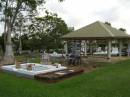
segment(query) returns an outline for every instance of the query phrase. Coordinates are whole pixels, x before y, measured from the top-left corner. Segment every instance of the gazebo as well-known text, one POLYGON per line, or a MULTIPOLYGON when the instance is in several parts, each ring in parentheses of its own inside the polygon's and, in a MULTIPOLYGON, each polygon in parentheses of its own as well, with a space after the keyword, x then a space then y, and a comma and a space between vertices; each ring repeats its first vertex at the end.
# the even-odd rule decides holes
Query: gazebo
POLYGON ((128 34, 124 31, 122 31, 113 27, 112 26, 102 22, 98 21, 95 22, 79 29, 73 32, 67 34, 63 36, 63 38, 65 41, 65 51, 67 55, 68 53, 68 43, 71 41, 75 42, 80 41, 81 44, 84 44, 84 55, 87 56, 87 47, 89 42, 90 44, 90 41, 94 41, 99 42, 102 40, 106 42, 105 43, 107 47, 107 58, 109 58, 110 60, 112 53, 112 45, 113 41, 116 41, 118 45, 117 44, 118 48, 119 56, 122 56, 123 43, 125 42, 127 45, 127 52, 128 54, 126 55, 130 56, 130 35, 128 34))

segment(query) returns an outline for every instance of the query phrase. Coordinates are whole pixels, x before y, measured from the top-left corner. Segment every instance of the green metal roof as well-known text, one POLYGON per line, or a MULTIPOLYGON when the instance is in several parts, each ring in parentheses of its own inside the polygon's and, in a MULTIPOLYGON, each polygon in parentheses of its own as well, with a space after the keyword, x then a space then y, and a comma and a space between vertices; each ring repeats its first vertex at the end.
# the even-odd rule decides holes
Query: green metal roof
POLYGON ((65 39, 69 39, 69 38, 73 39, 78 38, 80 39, 85 38, 126 38, 130 37, 130 35, 129 35, 125 32, 124 32, 112 27, 111 26, 106 24, 99 21, 98 21, 96 22, 95 22, 82 28, 75 31, 67 34, 62 37, 65 39))

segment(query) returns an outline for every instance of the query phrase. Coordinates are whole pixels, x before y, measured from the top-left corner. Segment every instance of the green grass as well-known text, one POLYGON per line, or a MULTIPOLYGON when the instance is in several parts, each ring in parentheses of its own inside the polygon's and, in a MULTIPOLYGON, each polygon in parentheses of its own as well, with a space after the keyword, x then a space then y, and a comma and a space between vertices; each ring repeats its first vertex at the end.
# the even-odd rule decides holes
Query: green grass
POLYGON ((128 61, 123 61, 118 63, 108 64, 95 71, 77 76, 71 78, 54 84, 48 84, 43 82, 39 82, 35 80, 20 78, 10 74, 0 73, 0 97, 130 97, 130 60, 126 60, 128 61))
POLYGON ((40 63, 41 61, 40 55, 38 54, 36 54, 32 56, 26 55, 15 56, 17 61, 28 62, 40 63))

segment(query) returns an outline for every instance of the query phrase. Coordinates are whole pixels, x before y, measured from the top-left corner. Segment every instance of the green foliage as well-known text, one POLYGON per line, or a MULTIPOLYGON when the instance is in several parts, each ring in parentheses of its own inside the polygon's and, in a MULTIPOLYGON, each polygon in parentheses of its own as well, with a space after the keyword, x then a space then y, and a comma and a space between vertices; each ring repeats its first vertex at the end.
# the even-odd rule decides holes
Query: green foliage
POLYGON ((130 97, 130 86, 129 81, 130 83, 130 76, 129 78, 130 72, 130 60, 126 60, 128 61, 125 61, 113 64, 103 64, 106 66, 102 68, 92 72, 83 74, 78 76, 67 79, 64 80, 58 83, 52 84, 47 84, 43 82, 39 82, 35 80, 31 80, 17 77, 12 75, 3 73, 1 71, 0 76, 0 97, 130 97))
POLYGON ((47 15, 43 17, 37 17, 33 19, 32 23, 29 27, 29 37, 31 48, 36 49, 41 49, 43 48, 48 50, 51 49, 58 49, 63 48, 63 44, 61 38, 63 35, 70 32, 70 30, 64 21, 55 14, 52 14, 48 12, 46 12, 47 15))
POLYGON ((107 22, 104 23, 108 25, 111 26, 111 23, 107 22))
POLYGON ((126 29, 124 28, 119 28, 120 31, 126 32, 126 29))
MULTIPOLYGON (((8 38, 10 38, 9 35, 10 37, 13 31, 14 33, 14 29, 15 31, 19 25, 20 27, 19 23, 22 23, 16 19, 20 17, 18 16, 20 13, 22 17, 23 13, 26 13, 27 17, 29 15, 30 18, 35 18, 33 17, 34 13, 36 16, 35 12, 37 12, 37 7, 44 4, 46 0, 1 0, 0 5, 0 11, 4 16, 5 14, 4 21, 9 25, 6 25, 7 30, 8 28, 12 30, 3 31, 8 33, 8 34, 5 40, 7 41, 3 43, 7 43, 8 41, 8 44, 11 43, 11 39, 8 38)), ((49 36, 47 35, 40 34, 36 32, 34 24, 33 27, 30 28, 33 30, 33 33, 29 34, 29 36, 26 42, 23 42, 24 47, 24 48, 28 49, 26 48, 37 49, 42 48, 41 44, 42 45, 43 45, 39 40, 40 36, 42 35, 42 39, 44 37, 46 41, 47 37, 46 39, 45 37, 49 36), (24 45, 27 44, 26 46, 24 45), (35 43, 36 42, 38 43, 35 43)), ((14 42, 16 46, 15 45, 15 49, 17 49, 18 41, 18 37, 16 37, 13 39, 13 43, 14 42)), ((58 0, 61 2, 64 0, 58 0)), ((22 18, 24 18, 23 16, 22 18)), ((52 46, 51 44, 50 46, 52 46)), ((44 20, 45 22, 45 19, 44 20)), ((48 40, 47 41, 48 43, 48 40)), ((50 43, 50 40, 49 41, 50 43)))
POLYGON ((0 12, 2 9, 2 3, 0 1, 0 12))
POLYGON ((15 21, 17 19, 17 15, 22 11, 24 11, 27 15, 33 13, 34 9, 35 11, 37 7, 38 6, 44 3, 44 0, 1 0, 0 5, 0 11, 3 15, 7 16, 5 20, 5 23, 8 19, 10 23, 9 23, 12 30, 13 25, 14 27, 15 21))
MULTIPOLYGON (((44 0, 22 0, 23 2, 34 10, 35 10, 37 6, 45 2, 44 0)), ((19 0, 19 1, 20 1, 21 0, 19 0)))

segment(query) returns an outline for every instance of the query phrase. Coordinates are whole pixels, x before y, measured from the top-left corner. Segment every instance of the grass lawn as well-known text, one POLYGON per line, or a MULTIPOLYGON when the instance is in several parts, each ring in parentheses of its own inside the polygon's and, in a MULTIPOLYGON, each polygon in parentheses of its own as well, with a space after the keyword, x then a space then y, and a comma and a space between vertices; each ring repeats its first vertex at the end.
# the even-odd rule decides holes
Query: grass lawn
POLYGON ((41 59, 40 56, 41 58, 40 54, 34 54, 33 56, 25 55, 15 56, 16 60, 19 61, 32 62, 36 63, 40 63, 41 61, 41 59))
POLYGON ((71 78, 54 84, 48 84, 43 82, 39 82, 35 80, 20 78, 10 74, 0 73, 0 97, 130 97, 130 60, 126 60, 128 61, 124 61, 117 63, 110 64, 110 63, 99 69, 92 72, 87 73, 77 76, 71 78))

